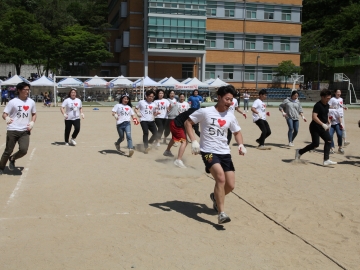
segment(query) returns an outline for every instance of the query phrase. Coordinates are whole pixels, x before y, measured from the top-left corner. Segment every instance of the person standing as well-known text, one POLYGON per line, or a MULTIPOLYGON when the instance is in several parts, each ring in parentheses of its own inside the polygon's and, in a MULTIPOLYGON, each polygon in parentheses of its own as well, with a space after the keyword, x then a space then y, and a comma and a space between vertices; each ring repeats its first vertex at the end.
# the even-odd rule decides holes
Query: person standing
MULTIPOLYGON (((235 98, 233 98, 233 100, 230 107, 229 106, 229 111, 234 114, 235 114, 235 110, 244 116, 245 120, 247 118, 246 114, 240 110, 237 99, 235 98)), ((232 137, 232 132, 228 131, 227 136, 227 140, 228 140, 227 144, 229 145, 231 141, 232 137)))
MULTIPOLYGON (((158 89, 156 92, 155 99, 154 104, 155 102, 156 109, 158 113, 155 117, 155 123, 157 127, 158 132, 157 133, 156 147, 160 147, 160 143, 161 137, 165 129, 166 125, 168 122, 168 114, 170 103, 167 99, 164 98, 165 93, 162 89, 158 89)), ((166 139, 165 142, 166 144, 166 139)))
POLYGON ((3 102, 6 107, 6 103, 8 102, 8 92, 7 88, 6 88, 2 90, 1 93, 1 105, 3 105, 3 102))
MULTIPOLYGON (((188 98, 188 102, 190 106, 190 108, 196 109, 196 110, 200 109, 201 105, 201 104, 203 101, 202 97, 198 95, 198 90, 193 90, 193 91, 192 95, 188 98)), ((196 123, 193 127, 197 136, 200 137, 199 125, 197 124, 196 123)))
POLYGON ((186 131, 191 141, 192 149, 192 154, 201 154, 207 172, 212 174, 215 180, 214 193, 209 194, 212 200, 214 208, 218 213, 218 223, 223 224, 231 221, 230 217, 225 213, 224 208, 225 196, 231 192, 235 186, 235 169, 231 158, 229 146, 227 144, 227 133, 229 129, 234 133, 235 139, 239 146, 238 148, 240 156, 246 154, 246 149, 243 144, 243 139, 240 128, 234 115, 229 111, 235 92, 233 85, 221 86, 217 91, 218 101, 215 106, 208 107, 197 110, 191 114, 185 124, 186 131), (200 122, 201 132, 200 145, 196 140, 191 126, 200 122))
POLYGON ((322 90, 320 93, 321 100, 316 103, 313 108, 312 115, 312 121, 309 126, 310 133, 312 138, 312 143, 301 149, 295 149, 295 160, 299 160, 302 155, 309 151, 313 150, 319 146, 319 137, 321 137, 324 142, 324 159, 323 166, 334 165, 338 162, 334 162, 329 159, 329 155, 331 146, 331 138, 329 132, 329 120, 328 116, 329 112, 329 105, 328 103, 331 97, 331 92, 328 90, 322 90))
MULTIPOLYGON (((165 123, 164 132, 164 138, 163 143, 166 144, 166 138, 169 136, 170 132, 170 121, 172 120, 179 114, 177 108, 178 108, 177 105, 178 102, 175 97, 175 93, 174 90, 169 90, 167 99, 169 103, 168 112, 168 117, 165 123)), ((174 144, 174 146, 178 146, 176 145, 174 144)))
POLYGON ((3 113, 2 118, 6 121, 7 127, 6 142, 6 146, 0 161, 0 175, 3 174, 6 164, 9 160, 9 170, 15 170, 15 161, 26 155, 29 147, 30 138, 30 134, 36 120, 36 109, 35 102, 29 98, 30 85, 24 82, 17 84, 16 89, 18 93, 18 97, 11 100, 6 106, 3 113), (17 142, 19 146, 19 150, 15 154, 11 155, 17 142))
POLYGON ((270 116, 270 114, 266 112, 266 105, 263 101, 267 98, 267 93, 265 89, 263 89, 259 91, 259 98, 256 100, 254 102, 251 109, 253 118, 253 122, 258 126, 261 131, 261 135, 260 136, 256 141, 259 145, 258 145, 257 149, 264 150, 269 150, 272 148, 268 147, 265 147, 265 139, 271 135, 271 132, 270 127, 266 119, 266 116, 270 116))
POLYGON ((65 133, 64 131, 65 146, 70 144, 74 146, 77 144, 75 140, 80 132, 80 115, 83 119, 85 118, 82 107, 82 103, 80 99, 75 96, 77 96, 77 92, 76 88, 71 88, 68 94, 68 98, 64 100, 60 109, 61 112, 64 117, 65 123, 65 133), (74 126, 74 130, 71 137, 69 142, 69 138, 72 126, 74 126))
POLYGON ((119 137, 115 144, 115 148, 121 153, 120 144, 124 139, 124 133, 126 134, 127 144, 129 151, 129 157, 133 156, 134 152, 131 134, 131 125, 130 120, 131 118, 135 125, 138 125, 139 123, 132 108, 131 102, 128 94, 124 94, 119 98, 119 103, 114 106, 112 110, 112 115, 116 120, 116 124, 117 130, 119 137))
POLYGON ((293 143, 298 133, 299 125, 299 115, 301 116, 305 123, 307 121, 303 113, 303 110, 299 100, 298 99, 299 94, 298 91, 292 91, 291 95, 292 96, 287 98, 280 104, 279 109, 283 116, 286 120, 288 127, 288 145, 292 147, 294 145, 293 143))
POLYGON ((244 95, 243 93, 244 107, 244 111, 246 110, 247 113, 248 111, 249 105, 250 93, 249 95, 248 90, 245 90, 244 95))

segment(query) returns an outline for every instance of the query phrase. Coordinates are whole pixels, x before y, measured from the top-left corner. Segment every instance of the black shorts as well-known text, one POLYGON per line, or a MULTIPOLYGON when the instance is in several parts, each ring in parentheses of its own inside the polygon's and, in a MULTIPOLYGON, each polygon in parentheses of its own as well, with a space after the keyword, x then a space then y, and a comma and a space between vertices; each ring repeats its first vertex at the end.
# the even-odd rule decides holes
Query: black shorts
POLYGON ((230 171, 235 171, 235 169, 230 154, 218 154, 201 152, 202 158, 205 165, 205 169, 207 173, 210 173, 210 169, 214 164, 219 163, 225 172, 230 171))

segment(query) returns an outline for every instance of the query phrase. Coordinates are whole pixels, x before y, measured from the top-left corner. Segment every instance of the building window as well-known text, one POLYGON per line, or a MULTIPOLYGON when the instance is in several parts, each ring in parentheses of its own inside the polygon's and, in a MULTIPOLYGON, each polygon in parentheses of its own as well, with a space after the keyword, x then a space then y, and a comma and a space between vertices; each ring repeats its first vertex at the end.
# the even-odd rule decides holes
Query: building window
POLYGON ((256 19, 257 15, 256 17, 257 13, 257 7, 256 5, 252 5, 248 4, 250 5, 246 6, 246 18, 249 19, 256 19))
POLYGON ((206 12, 207 16, 211 16, 216 17, 217 9, 217 2, 215 1, 207 1, 207 5, 206 12))
POLYGON ((280 45, 280 50, 283 51, 290 51, 290 38, 281 38, 280 45))
POLYGON ((215 48, 216 46, 216 34, 214 33, 208 33, 206 36, 206 48, 215 48))
POLYGON ((206 79, 215 79, 215 66, 213 65, 206 65, 205 78, 206 79))
POLYGON ((246 36, 246 50, 255 50, 256 48, 256 37, 254 36, 246 36))
POLYGON ((273 68, 263 68, 262 71, 262 80, 265 81, 272 81, 273 79, 273 68))
POLYGON ((267 20, 273 20, 274 18, 274 8, 265 8, 264 13, 264 19, 267 20))
POLYGON ((234 34, 224 34, 224 48, 227 49, 234 49, 234 34))
POLYGON ((182 64, 182 78, 184 79, 189 78, 193 78, 193 65, 191 64, 182 64))
POLYGON ((263 40, 263 50, 268 51, 273 51, 273 37, 264 37, 263 40))
POLYGON ((282 12, 282 20, 285 21, 291 21, 291 9, 283 9, 282 12))
POLYGON ((235 4, 233 3, 225 3, 225 17, 234 17, 235 15, 235 4))
POLYGON ((251 66, 252 67, 245 67, 245 81, 255 81, 255 67, 251 66))
POLYGON ((232 66, 224 65, 223 68, 223 79, 228 80, 233 80, 234 78, 234 66, 232 66))

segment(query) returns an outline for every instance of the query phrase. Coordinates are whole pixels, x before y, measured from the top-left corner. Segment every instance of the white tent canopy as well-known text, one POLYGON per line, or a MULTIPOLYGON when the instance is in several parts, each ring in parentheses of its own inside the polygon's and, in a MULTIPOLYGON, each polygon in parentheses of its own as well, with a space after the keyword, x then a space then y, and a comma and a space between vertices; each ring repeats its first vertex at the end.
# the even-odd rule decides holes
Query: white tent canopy
POLYGON ((188 81, 184 84, 191 86, 197 86, 197 88, 201 87, 202 88, 207 88, 210 86, 207 84, 202 82, 195 77, 193 78, 189 81, 188 81))
POLYGON ((94 77, 85 81, 84 84, 85 87, 107 87, 109 84, 110 83, 105 80, 95 75, 94 77))
POLYGON ((163 83, 169 79, 170 78, 166 77, 161 80, 157 82, 161 84, 163 83))
POLYGON ((134 83, 136 87, 138 87, 144 85, 144 87, 153 87, 160 86, 162 85, 158 83, 153 80, 147 76, 146 76, 143 81, 142 83, 142 79, 140 79, 135 82, 134 83))
POLYGON ((185 84, 193 79, 189 78, 188 78, 186 79, 180 83, 185 84))
POLYGON ((185 84, 181 83, 172 77, 169 78, 161 84, 161 86, 168 87, 172 87, 176 90, 193 90, 194 88, 185 84))
POLYGON ((209 85, 216 80, 212 78, 207 80, 203 83, 209 84, 209 85))
POLYGON ((132 88, 133 82, 121 75, 120 77, 119 75, 119 77, 112 80, 109 82, 111 83, 115 86, 125 86, 129 87, 130 85, 132 88))
POLYGON ((228 85, 229 84, 225 82, 218 78, 213 81, 214 82, 209 83, 209 86, 212 87, 219 87, 228 85))
POLYGON ((54 81, 48 78, 44 75, 43 76, 34 81, 29 84, 32 86, 54 86, 54 81))
POLYGON ((84 85, 82 81, 76 78, 68 77, 69 78, 65 78, 60 81, 59 80, 58 87, 83 87, 83 85, 84 85))
POLYGON ((14 75, 14 76, 6 80, 1 84, 4 85, 12 85, 14 86, 18 84, 18 83, 25 82, 29 84, 30 84, 30 82, 21 76, 17 75, 14 75))

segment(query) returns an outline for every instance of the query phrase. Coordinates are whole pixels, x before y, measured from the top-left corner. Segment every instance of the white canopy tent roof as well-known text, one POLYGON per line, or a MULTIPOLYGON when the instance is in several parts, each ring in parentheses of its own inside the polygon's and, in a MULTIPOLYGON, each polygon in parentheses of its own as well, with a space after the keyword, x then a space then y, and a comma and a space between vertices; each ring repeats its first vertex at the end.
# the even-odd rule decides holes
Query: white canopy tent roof
POLYGON ((85 87, 107 87, 110 83, 107 81, 101 78, 99 78, 96 74, 94 77, 85 81, 84 84, 85 87))
POLYGON ((162 85, 158 83, 153 80, 147 76, 143 79, 145 80, 139 79, 135 82, 134 83, 136 87, 138 87, 144 85, 144 87, 153 87, 160 86, 162 85))
POLYGON ((43 76, 34 81, 29 84, 32 86, 54 86, 54 81, 48 78, 44 75, 43 76))
POLYGON ((180 83, 185 84, 193 79, 189 78, 188 78, 186 79, 180 83))
POLYGON ((14 76, 6 80, 1 84, 4 85, 12 85, 14 86, 18 84, 18 83, 25 82, 29 84, 30 84, 30 82, 21 76, 17 75, 14 75, 14 76))
POLYGON ((161 80, 157 82, 161 84, 163 83, 169 79, 170 78, 166 77, 161 80))
POLYGON ((213 78, 207 80, 203 83, 210 84, 215 81, 215 79, 211 79, 213 78))
POLYGON ((202 82, 195 77, 193 78, 189 81, 185 83, 186 85, 193 86, 197 86, 199 89, 199 87, 204 88, 209 88, 209 85, 205 83, 202 82))
POLYGON ((80 80, 76 78, 68 77, 69 78, 65 78, 60 81, 59 80, 58 86, 59 88, 64 87, 62 88, 71 87, 83 87, 84 85, 84 83, 80 80))
POLYGON ((134 83, 130 80, 121 75, 120 77, 119 75, 119 77, 112 80, 109 82, 111 83, 115 86, 125 86, 129 87, 130 86, 132 87, 134 83))
POLYGON ((219 87, 228 85, 229 84, 225 82, 218 78, 213 81, 214 82, 209 83, 209 86, 212 87, 219 87))
POLYGON ((176 90, 193 90, 193 87, 189 86, 185 84, 181 83, 172 77, 169 78, 161 84, 161 86, 168 87, 172 87, 176 90))

